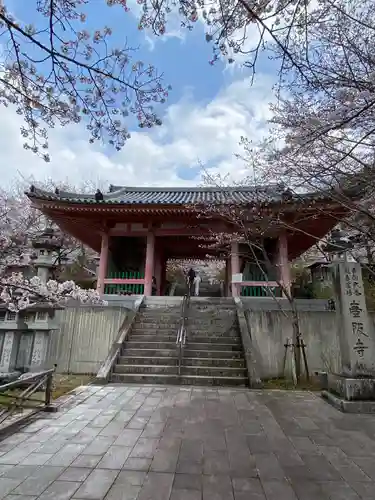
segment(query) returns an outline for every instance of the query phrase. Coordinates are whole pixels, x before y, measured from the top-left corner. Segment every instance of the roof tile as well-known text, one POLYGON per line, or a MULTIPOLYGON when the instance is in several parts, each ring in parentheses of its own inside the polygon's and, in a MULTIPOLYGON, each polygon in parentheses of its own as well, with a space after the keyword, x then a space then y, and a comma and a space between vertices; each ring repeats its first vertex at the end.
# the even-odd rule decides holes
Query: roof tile
MULTIPOLYGON (((281 201, 283 189, 277 185, 261 187, 205 188, 157 188, 129 187, 111 186, 109 193, 103 194, 104 200, 100 203, 111 204, 135 204, 186 205, 198 203, 207 204, 236 203, 250 203, 256 201, 281 201)), ((81 194, 65 192, 61 191, 57 194, 36 188, 25 193, 31 198, 74 203, 95 203, 95 196, 91 194, 81 194)))

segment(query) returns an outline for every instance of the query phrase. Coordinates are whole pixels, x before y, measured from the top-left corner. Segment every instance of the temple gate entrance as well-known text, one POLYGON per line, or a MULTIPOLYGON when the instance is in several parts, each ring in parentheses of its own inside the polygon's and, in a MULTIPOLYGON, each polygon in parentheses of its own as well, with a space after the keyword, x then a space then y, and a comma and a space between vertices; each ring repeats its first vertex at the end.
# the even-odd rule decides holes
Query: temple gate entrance
POLYGON ((270 289, 275 296, 280 294, 280 282, 283 290, 290 289, 291 281, 289 262, 303 253, 332 229, 346 212, 329 194, 309 193, 291 197, 281 185, 218 188, 154 188, 111 186, 108 193, 104 194, 98 199, 93 195, 60 192, 56 193, 46 192, 33 186, 27 194, 34 205, 63 229, 100 254, 97 278, 97 290, 102 294, 132 294, 149 296, 166 294, 166 276, 167 264, 171 259, 180 260, 192 259, 204 261, 211 258, 225 261, 224 296, 268 296, 270 289), (261 257, 235 236, 238 232, 238 227, 222 214, 221 208, 240 207, 245 227, 254 227, 267 257, 263 262, 261 257), (212 245, 216 235, 229 235, 225 248, 212 245), (266 229, 261 225, 264 218, 268 221, 266 229), (257 216, 254 223, 254 212, 257 216))

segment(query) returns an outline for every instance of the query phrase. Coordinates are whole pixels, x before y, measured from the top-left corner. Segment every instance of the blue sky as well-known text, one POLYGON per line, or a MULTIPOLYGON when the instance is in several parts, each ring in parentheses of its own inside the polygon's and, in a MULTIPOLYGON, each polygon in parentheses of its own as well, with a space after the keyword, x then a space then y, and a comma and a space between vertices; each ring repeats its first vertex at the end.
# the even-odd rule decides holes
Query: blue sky
MULTIPOLYGON (((235 178, 246 175, 246 167, 233 156, 240 151, 238 143, 242 134, 256 140, 267 134, 268 105, 273 98, 271 87, 275 80, 274 63, 263 56, 259 62, 255 84, 251 87, 248 72, 238 64, 228 67, 224 61, 220 61, 211 66, 208 61, 212 58, 212 46, 205 41, 203 23, 197 22, 192 32, 179 28, 179 20, 173 19, 166 36, 162 38, 138 30, 137 19, 139 8, 135 0, 129 2, 130 12, 125 13, 120 6, 107 7, 105 0, 90 0, 87 9, 87 22, 83 28, 91 30, 107 25, 113 29, 112 44, 121 46, 126 37, 130 46, 141 47, 135 57, 156 66, 164 75, 164 81, 172 86, 167 103, 158 109, 163 121, 162 126, 152 130, 140 130, 135 127, 134 121, 130 122, 132 137, 119 154, 102 144, 88 145, 86 132, 82 126, 56 127, 50 134, 51 163, 45 164, 30 152, 20 151, 20 139, 17 132, 21 119, 8 110, 0 115, 5 130, 0 139, 0 146, 5 152, 0 160, 0 168, 6 180, 10 181, 9 162, 17 165, 17 169, 25 178, 31 175, 42 180, 47 177, 59 180, 67 178, 74 185, 86 179, 122 184, 163 185, 200 184, 200 163, 214 173, 229 174, 235 178)), ((5 0, 20 20, 33 23, 36 18, 35 0, 5 0)))

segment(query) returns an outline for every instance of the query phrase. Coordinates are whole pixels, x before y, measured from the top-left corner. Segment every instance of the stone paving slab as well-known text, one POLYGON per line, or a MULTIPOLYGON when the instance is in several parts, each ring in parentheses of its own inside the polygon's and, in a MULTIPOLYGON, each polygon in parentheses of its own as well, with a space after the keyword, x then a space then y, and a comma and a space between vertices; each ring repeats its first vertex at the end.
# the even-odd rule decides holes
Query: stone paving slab
POLYGON ((115 385, 82 387, 74 397, 69 397, 58 413, 41 416, 26 427, 0 442, 0 500, 279 500, 375 500, 375 416, 342 414, 326 403, 317 395, 308 392, 252 391, 244 389, 115 385))

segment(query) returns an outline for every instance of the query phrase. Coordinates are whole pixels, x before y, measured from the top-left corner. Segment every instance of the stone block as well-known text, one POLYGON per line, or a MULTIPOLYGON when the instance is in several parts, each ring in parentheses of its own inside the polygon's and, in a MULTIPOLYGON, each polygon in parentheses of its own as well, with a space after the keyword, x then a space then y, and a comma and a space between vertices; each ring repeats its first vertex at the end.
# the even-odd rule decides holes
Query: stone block
POLYGON ((92 471, 92 470, 88 468, 72 467, 68 467, 59 478, 60 481, 64 481, 81 482, 85 481, 88 476, 92 471))
POLYGON ((357 400, 347 401, 328 391, 322 391, 322 397, 325 399, 337 409, 345 413, 371 414, 375 414, 375 401, 365 401, 357 400))
POLYGON ((43 466, 36 469, 33 474, 24 481, 14 490, 14 494, 19 495, 33 495, 37 496, 41 495, 46 488, 55 480, 60 476, 64 469, 64 467, 50 466, 43 466))
POLYGON ((96 469, 90 474, 82 485, 79 489, 76 494, 76 498, 95 500, 100 500, 105 497, 108 491, 111 487, 115 480, 118 474, 117 470, 96 469))
POLYGON ((60 500, 69 500, 74 494, 80 486, 81 484, 80 482, 66 481, 54 481, 43 493, 39 498, 42 500, 56 500, 57 498, 60 500))
POLYGON ((15 488, 22 482, 22 479, 21 479, 0 478, 0 498, 3 498, 15 488))
POLYGON ((169 498, 171 494, 172 486, 174 478, 174 474, 170 473, 162 473, 150 472, 146 479, 142 489, 139 494, 138 500, 164 500, 169 498))
POLYGON ((368 401, 375 400, 375 378, 359 378, 361 377, 351 378, 335 374, 328 374, 328 390, 347 401, 368 401))

